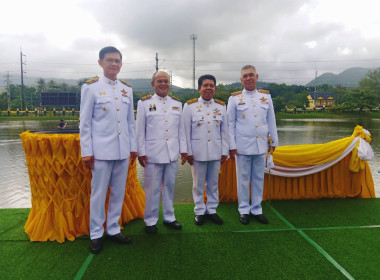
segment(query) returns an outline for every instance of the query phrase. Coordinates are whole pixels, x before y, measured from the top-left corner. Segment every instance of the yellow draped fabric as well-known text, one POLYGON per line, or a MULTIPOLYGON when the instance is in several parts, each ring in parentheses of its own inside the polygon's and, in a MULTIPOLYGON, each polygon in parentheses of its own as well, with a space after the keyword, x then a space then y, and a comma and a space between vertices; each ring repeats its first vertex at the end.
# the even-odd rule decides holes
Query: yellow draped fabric
MULTIPOLYGON (((303 176, 293 177, 280 176, 265 174, 263 199, 307 199, 330 198, 345 198, 349 197, 366 198, 375 198, 374 184, 371 172, 367 162, 358 158, 358 148, 359 142, 357 142, 352 151, 350 152, 335 164, 323 170, 316 173, 303 176)), ((273 160, 275 164, 274 171, 276 170, 276 166, 289 167, 301 167, 325 164, 340 157, 345 150, 356 141, 358 136, 368 142, 371 141, 370 135, 365 134, 362 127, 357 126, 352 136, 324 144, 281 146, 276 149, 273 155, 273 160)), ((237 201, 237 194, 235 161, 228 159, 221 167, 219 179, 219 193, 220 201, 226 202, 233 201, 237 201)))
MULTIPOLYGON (((27 131, 20 135, 25 153, 30 182, 32 206, 24 229, 31 241, 38 241, 55 240, 63 243, 66 239, 73 241, 76 237, 89 234, 89 212, 91 185, 91 172, 83 165, 80 152, 79 134, 49 134, 31 133, 27 131)), ((123 224, 133 219, 144 217, 145 195, 137 178, 136 161, 129 169, 121 217, 119 223, 123 224)), ((107 196, 106 208, 108 203, 107 196)))
POLYGON ((342 139, 341 139, 324 144, 295 145, 278 147, 275 151, 273 158, 275 165, 278 165, 292 167, 299 167, 308 166, 326 163, 335 159, 339 157, 343 152, 348 145, 352 142, 355 137, 347 137, 342 139))

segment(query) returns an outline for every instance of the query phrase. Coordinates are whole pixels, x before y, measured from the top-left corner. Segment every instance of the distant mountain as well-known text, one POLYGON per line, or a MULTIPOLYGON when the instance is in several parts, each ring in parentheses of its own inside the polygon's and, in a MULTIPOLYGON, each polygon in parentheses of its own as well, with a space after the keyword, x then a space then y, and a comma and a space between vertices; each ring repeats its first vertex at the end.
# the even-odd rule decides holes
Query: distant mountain
POLYGON ((312 87, 325 84, 330 85, 335 87, 339 85, 345 87, 358 87, 361 80, 365 77, 367 73, 374 69, 366 68, 361 68, 355 67, 357 68, 350 68, 344 71, 339 74, 334 74, 329 72, 325 73, 314 79, 304 86, 308 87, 312 87))
MULTIPOLYGON (((317 85, 327 84, 335 87, 338 85, 346 87, 358 87, 361 79, 363 79, 368 72, 375 69, 365 68, 350 68, 339 74, 324 73, 304 86, 309 87, 313 87, 317 85)), ((134 91, 142 93, 152 93, 153 90, 150 84, 151 79, 131 79, 120 77, 132 85, 134 91)), ((79 79, 44 78, 47 83, 53 79, 56 83, 65 83, 70 86, 78 85, 79 79)), ((173 85, 172 88, 172 92, 177 95, 188 94, 193 92, 193 88, 183 88, 173 85)), ((27 76, 24 80, 24 84, 27 86, 32 86, 36 85, 39 78, 27 76)), ((235 83, 223 85, 228 89, 233 88, 230 90, 239 90, 243 88, 240 82, 235 82, 235 83)), ((11 84, 17 85, 21 85, 20 76, 11 76, 11 84)), ((264 82, 257 82, 257 87, 264 89, 268 87, 270 83, 264 82)), ((4 90, 6 86, 5 79, 0 79, 0 92, 4 90)), ((86 78, 92 78, 91 76, 86 78)))
MULTIPOLYGON (((152 93, 153 89, 151 86, 151 79, 130 79, 122 77, 120 78, 124 80, 131 84, 133 89, 135 92, 152 93)), ((70 86, 76 86, 81 79, 71 79, 49 78, 44 78, 47 83, 53 79, 56 83, 62 84, 60 83, 65 83, 70 86)), ((173 85, 172 88, 173 93, 180 94, 192 93, 194 89, 187 88, 183 88, 173 85)), ((39 78, 32 77, 24 78, 24 85, 29 86, 33 86, 37 85, 37 81, 39 78)), ((21 85, 21 80, 20 76, 13 76, 11 79, 11 84, 17 85, 21 85)), ((6 82, 0 79, 0 91, 6 89, 6 82)), ((87 78, 92 78, 91 76, 87 78)))

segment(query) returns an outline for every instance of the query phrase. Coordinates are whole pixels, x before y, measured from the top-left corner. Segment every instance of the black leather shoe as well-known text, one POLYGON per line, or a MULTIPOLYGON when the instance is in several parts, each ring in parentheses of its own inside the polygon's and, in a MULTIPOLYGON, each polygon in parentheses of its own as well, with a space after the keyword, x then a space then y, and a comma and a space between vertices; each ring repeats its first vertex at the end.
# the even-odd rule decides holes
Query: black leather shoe
POLYGON ((182 229, 182 225, 176 220, 172 222, 163 222, 163 224, 173 229, 178 230, 182 229))
POLYGON ((244 225, 248 225, 250 221, 249 218, 249 214, 241 214, 240 217, 240 222, 244 225))
POLYGON ((102 248, 102 238, 98 238, 96 239, 92 239, 90 242, 90 249, 91 253, 96 254, 100 253, 100 252, 102 248))
POLYGON ((263 224, 269 224, 269 221, 262 215, 264 214, 260 214, 258 215, 253 215, 254 218, 259 222, 263 224))
POLYGON ((121 233, 119 233, 115 235, 108 235, 108 237, 115 241, 119 243, 126 244, 131 243, 132 241, 132 239, 126 236, 121 233))
POLYGON ((157 234, 158 230, 156 225, 151 225, 153 226, 146 226, 145 229, 146 233, 151 234, 157 234))
POLYGON ((203 224, 204 222, 204 215, 195 215, 194 219, 194 223, 199 226, 203 224))
POLYGON ((207 215, 210 220, 214 223, 220 225, 224 224, 223 223, 223 220, 219 217, 217 213, 213 213, 215 214, 209 214, 207 215))

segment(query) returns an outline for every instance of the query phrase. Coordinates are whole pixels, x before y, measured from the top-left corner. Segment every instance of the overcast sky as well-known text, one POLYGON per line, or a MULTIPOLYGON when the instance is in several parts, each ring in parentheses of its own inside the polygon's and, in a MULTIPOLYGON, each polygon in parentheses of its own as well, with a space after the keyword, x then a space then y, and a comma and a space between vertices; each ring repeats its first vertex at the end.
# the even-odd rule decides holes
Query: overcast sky
POLYGON ((291 84, 305 84, 314 78, 317 70, 319 75, 326 72, 339 73, 350 67, 380 68, 380 19, 377 1, 371 0, 174 0, 69 0, 62 1, 48 0, 10 0, 2 3, 2 13, 0 19, 0 76, 20 74, 20 47, 25 57, 26 77, 61 78, 72 78, 76 79, 92 77, 103 73, 97 63, 99 49, 105 46, 113 45, 123 53, 123 65, 119 78, 150 78, 155 70, 155 56, 158 52, 159 68, 172 73, 173 84, 184 87, 192 87, 193 67, 193 41, 189 39, 191 34, 198 35, 195 43, 196 77, 209 73, 216 76, 217 82, 228 83, 239 81, 240 68, 246 64, 256 65, 260 81, 291 84))

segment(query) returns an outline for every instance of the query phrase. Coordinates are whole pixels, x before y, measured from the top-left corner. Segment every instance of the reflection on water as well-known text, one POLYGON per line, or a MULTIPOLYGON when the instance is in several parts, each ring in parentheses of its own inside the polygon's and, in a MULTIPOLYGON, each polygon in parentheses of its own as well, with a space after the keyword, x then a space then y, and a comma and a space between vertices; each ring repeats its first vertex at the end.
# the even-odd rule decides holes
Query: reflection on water
MULTIPOLYGON (((0 208, 27 208, 31 207, 30 196, 31 198, 29 179, 26 166, 25 157, 19 134, 27 130, 55 129, 58 120, 51 121, 0 121, 0 208)), ((346 137, 351 135, 356 125, 360 125, 371 132, 372 137, 372 141, 371 145, 375 154, 375 159, 369 162, 375 184, 376 196, 380 197, 380 166, 380 120, 356 119, 333 120, 319 119, 301 119, 296 120, 277 120, 280 145, 314 144, 319 143, 324 143, 346 137)), ((191 170, 189 164, 183 166, 179 165, 178 177, 176 185, 175 198, 176 203, 192 202, 191 190, 192 186, 191 170)), ((143 187, 143 169, 138 164, 138 177, 143 187)), ((77 128, 77 121, 70 121, 69 119, 67 128, 77 128)))

